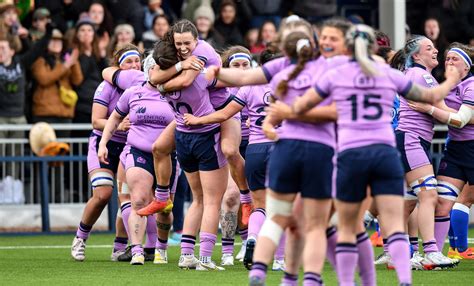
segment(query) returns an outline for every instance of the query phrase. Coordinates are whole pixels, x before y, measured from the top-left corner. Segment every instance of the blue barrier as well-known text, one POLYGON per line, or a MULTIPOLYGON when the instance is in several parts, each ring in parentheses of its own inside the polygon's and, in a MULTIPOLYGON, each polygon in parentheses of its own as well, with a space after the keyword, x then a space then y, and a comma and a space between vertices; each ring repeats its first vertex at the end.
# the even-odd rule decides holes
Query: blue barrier
MULTIPOLYGON (((87 162, 87 156, 49 156, 45 157, 29 156, 7 156, 5 157, 0 157, 0 162, 34 162, 39 163, 40 173, 40 179, 41 185, 40 189, 41 205, 42 227, 42 232, 51 232, 50 227, 49 202, 49 184, 48 179, 49 171, 49 167, 48 163, 53 162, 87 162)), ((115 231, 115 222, 118 205, 117 203, 118 197, 115 185, 113 193, 108 205, 108 215, 109 231, 115 231)))

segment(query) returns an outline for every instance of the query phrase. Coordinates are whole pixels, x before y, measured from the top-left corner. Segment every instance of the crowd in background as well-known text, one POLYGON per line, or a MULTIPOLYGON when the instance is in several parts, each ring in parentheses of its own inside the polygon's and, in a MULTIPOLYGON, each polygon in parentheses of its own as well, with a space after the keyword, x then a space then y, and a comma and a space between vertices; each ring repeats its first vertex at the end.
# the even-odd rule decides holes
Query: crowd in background
MULTIPOLYGON (((106 67, 115 48, 124 43, 134 43, 144 50, 150 49, 156 41, 163 37, 176 19, 187 18, 195 23, 202 39, 206 40, 219 51, 231 45, 243 45, 256 55, 275 39, 282 17, 297 14, 314 24, 316 35, 320 21, 341 13, 340 8, 346 4, 359 4, 372 5, 377 9, 378 1, 324 0, 267 1, 263 0, 118 0, 72 0, 22 1, 0 0, 0 124, 14 124, 44 121, 51 123, 90 123, 94 91, 102 80, 101 71, 106 67)), ((448 42, 456 41, 474 44, 474 2, 463 0, 430 1, 428 6, 425 1, 409 0, 407 4, 407 32, 424 34, 434 42, 439 50, 443 52, 448 42)), ((377 26, 373 19, 356 14, 346 15, 352 22, 377 26)), ((22 133, 1 131, 0 137, 22 137, 22 133)), ((438 80, 442 80, 443 70, 442 65, 433 73, 438 80)), ((440 52, 438 56, 441 63, 445 54, 440 52)))

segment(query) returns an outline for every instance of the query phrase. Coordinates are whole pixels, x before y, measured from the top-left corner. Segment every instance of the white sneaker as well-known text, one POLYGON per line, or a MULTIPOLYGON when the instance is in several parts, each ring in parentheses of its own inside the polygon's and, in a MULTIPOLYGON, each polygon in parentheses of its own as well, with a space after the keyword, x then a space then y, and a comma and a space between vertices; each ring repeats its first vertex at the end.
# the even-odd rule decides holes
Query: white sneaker
POLYGON ((378 256, 374 262, 375 265, 379 265, 388 264, 391 260, 391 258, 388 252, 384 252, 378 256))
POLYGON ((74 260, 78 261, 82 261, 81 262, 85 260, 85 249, 86 245, 85 240, 81 238, 75 237, 72 244, 71 251, 71 256, 72 256, 74 260))
POLYGON ((234 258, 232 254, 223 254, 221 260, 221 266, 233 266, 234 264, 234 258))
POLYGON ((410 260, 412 270, 424 270, 422 262, 424 258, 423 257, 420 253, 421 252, 415 251, 413 254, 412 258, 410 260))
POLYGON ((285 269, 285 264, 283 259, 281 260, 274 260, 273 263, 272 267, 272 271, 284 271, 285 269))
POLYGON ((242 245, 238 253, 235 258, 237 260, 241 262, 243 262, 244 256, 245 256, 246 244, 247 241, 246 240, 242 242, 242 245))
POLYGON ((224 271, 225 269, 225 268, 218 266, 212 261, 205 262, 199 261, 199 262, 196 268, 197 271, 224 271))
POLYGON ((181 255, 179 261, 178 265, 180 268, 187 269, 196 269, 199 263, 199 260, 193 255, 181 255))
POLYGON ((132 255, 132 258, 130 262, 131 265, 144 265, 145 259, 145 257, 143 253, 136 253, 132 255))
POLYGON ((153 263, 156 264, 166 264, 168 263, 167 250, 163 249, 155 249, 154 259, 153 263))
POLYGON ((445 268, 450 268, 455 266, 452 260, 449 258, 445 256, 440 252, 433 252, 425 254, 425 257, 421 262, 425 270, 437 270, 445 268))
POLYGON ((126 249, 122 250, 114 251, 113 249, 111 256, 111 261, 115 262, 119 261, 118 258, 120 256, 126 253, 126 249))

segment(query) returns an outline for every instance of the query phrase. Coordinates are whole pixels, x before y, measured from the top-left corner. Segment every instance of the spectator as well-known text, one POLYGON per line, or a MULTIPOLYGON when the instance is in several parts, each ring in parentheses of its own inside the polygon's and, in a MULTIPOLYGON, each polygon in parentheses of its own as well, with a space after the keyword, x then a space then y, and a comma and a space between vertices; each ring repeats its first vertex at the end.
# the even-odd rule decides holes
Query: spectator
POLYGON ((35 42, 43 37, 45 32, 46 32, 46 27, 47 23, 51 21, 49 9, 48 11, 46 8, 39 8, 34 11, 32 19, 32 27, 29 31, 30 39, 31 37, 32 42, 35 42))
MULTIPOLYGON (((26 81, 25 79, 28 66, 44 53, 51 35, 52 29, 48 24, 46 33, 44 37, 33 45, 32 48, 22 55, 16 55, 17 47, 14 46, 18 43, 11 34, 1 34, 0 37, 0 124, 21 124, 26 123, 26 118, 24 113, 25 107, 25 91, 26 81)), ((13 131, 0 131, 0 138, 18 138, 24 136, 23 132, 13 131)))
POLYGON ((245 46, 250 50, 252 46, 256 45, 258 41, 259 30, 255 28, 251 28, 253 29, 248 30, 246 34, 245 35, 245 46))
POLYGON ((74 106, 63 102, 60 95, 60 88, 72 90, 73 86, 76 87, 82 83, 83 77, 81 69, 78 60, 79 53, 77 49, 73 50, 71 54, 66 54, 63 58, 63 35, 59 30, 55 29, 49 42, 47 52, 33 63, 32 68, 32 73, 37 85, 34 91, 33 98, 33 122, 38 122, 42 121, 50 123, 71 123, 74 116, 74 106))
MULTIPOLYGON (((270 1, 266 0, 251 0, 250 3, 252 7, 253 15, 251 22, 251 28, 258 28, 262 26, 265 21, 270 20, 274 22, 278 27, 281 20, 280 11, 282 0, 274 0, 270 1)), ((310 0, 313 1, 315 0, 310 0)))
MULTIPOLYGON (((437 57, 439 63, 444 63, 445 59, 445 51, 448 45, 448 43, 445 37, 443 32, 440 27, 439 21, 435 18, 427 18, 424 23, 424 32, 425 36, 431 40, 439 51, 437 57)), ((444 81, 444 75, 445 69, 444 64, 440 64, 432 70, 432 74, 438 82, 444 81)))
POLYGON ((104 37, 108 37, 112 34, 114 26, 113 20, 112 20, 110 12, 101 1, 94 1, 90 6, 88 10, 88 14, 91 19, 95 24, 96 33, 97 33, 99 37, 103 38, 104 37))
POLYGON ((214 26, 215 30, 221 34, 221 35, 225 35, 225 46, 238 45, 243 45, 243 38, 240 30, 237 24, 236 19, 236 6, 233 0, 224 0, 221 4, 219 12, 219 16, 214 26))
POLYGON ((199 38, 206 41, 217 50, 223 50, 225 43, 225 38, 218 32, 213 28, 215 17, 214 13, 211 7, 207 5, 202 5, 194 12, 194 22, 199 34, 199 38))
MULTIPOLYGON (((73 39, 73 48, 77 48, 79 52, 79 61, 83 77, 83 82, 78 87, 74 88, 78 95, 78 100, 75 109, 73 122, 80 123, 90 123, 91 119, 91 111, 93 100, 93 96, 97 87, 102 81, 101 71, 107 66, 106 55, 106 47, 103 42, 99 43, 98 38, 94 31, 95 24, 88 16, 83 17, 77 22, 73 39)), ((77 137, 88 137, 88 132, 78 132, 77 137)))
MULTIPOLYGON (((134 30, 132 26, 128 24, 120 24, 115 27, 114 33, 110 42, 108 50, 108 56, 111 57, 118 46, 120 46, 124 44, 128 44, 133 43, 135 38, 135 34, 134 30)), ((143 48, 143 47, 139 48, 142 52, 143 48)))
POLYGON ((18 13, 15 5, 6 3, 2 3, 0 6, 0 20, 2 27, 0 27, 0 33, 5 33, 12 36, 17 37, 21 40, 20 44, 15 45, 16 53, 21 53, 28 50, 29 48, 28 30, 23 27, 20 22, 18 18, 18 13))
POLYGON ((269 20, 263 23, 259 30, 257 43, 250 48, 250 52, 254 54, 258 54, 265 50, 268 43, 270 43, 274 41, 277 35, 277 28, 273 22, 269 20))
POLYGON ((144 15, 143 14, 143 8, 138 0, 108 0, 107 3, 110 11, 114 20, 115 24, 122 24, 126 23, 132 26, 135 34, 135 42, 141 42, 141 37, 144 31, 143 22, 144 15))
MULTIPOLYGON (((253 1, 251 0, 234 0, 234 2, 237 8, 236 19, 236 21, 239 27, 242 34, 247 34, 246 33, 250 28, 250 26, 253 14, 252 11, 249 1, 253 1)), ((223 0, 213 0, 211 5, 213 9, 213 11, 219 11, 219 9, 223 0)))
POLYGON ((151 30, 147 31, 143 34, 142 39, 145 51, 146 50, 148 50, 152 48, 157 41, 163 38, 165 34, 169 31, 170 25, 169 19, 164 15, 158 15, 154 17, 153 21, 153 25, 151 30))
POLYGON ((93 0, 82 0, 78 1, 68 0, 35 0, 35 8, 45 8, 49 10, 51 19, 57 28, 63 32, 67 31, 69 28, 74 26, 74 23, 78 20, 80 13, 87 12, 93 0))
MULTIPOLYGON (((312 1, 304 0, 295 0, 292 10, 293 12, 306 20, 311 23, 316 23, 321 22, 336 15, 337 11, 337 0, 310 0, 312 1)), ((358 17, 352 16, 356 19, 358 17)))
POLYGON ((156 16, 166 16, 167 18, 169 23, 174 22, 177 18, 174 12, 170 9, 169 5, 165 5, 168 3, 163 3, 163 1, 161 0, 148 0, 147 6, 144 7, 144 26, 145 30, 151 30, 153 27, 154 20, 156 16))

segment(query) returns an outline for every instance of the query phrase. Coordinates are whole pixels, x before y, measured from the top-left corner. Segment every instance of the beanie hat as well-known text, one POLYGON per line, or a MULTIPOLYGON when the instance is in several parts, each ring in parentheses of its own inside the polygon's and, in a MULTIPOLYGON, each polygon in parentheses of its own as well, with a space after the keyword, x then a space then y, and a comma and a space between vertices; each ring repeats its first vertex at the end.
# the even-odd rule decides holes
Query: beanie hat
POLYGON ((215 19, 215 15, 214 12, 210 6, 206 5, 202 5, 196 9, 194 13, 194 21, 201 17, 204 17, 210 20, 211 24, 214 24, 215 19))

